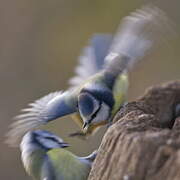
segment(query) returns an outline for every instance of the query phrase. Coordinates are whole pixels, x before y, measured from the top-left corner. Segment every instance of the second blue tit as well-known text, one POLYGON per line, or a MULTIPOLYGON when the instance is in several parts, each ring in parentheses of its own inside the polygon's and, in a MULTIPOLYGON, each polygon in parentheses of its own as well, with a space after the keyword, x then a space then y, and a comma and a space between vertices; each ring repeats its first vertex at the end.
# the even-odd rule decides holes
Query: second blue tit
POLYGON ((36 130, 26 133, 21 142, 20 146, 22 161, 26 171, 34 180, 87 180, 91 167, 92 163, 96 156, 96 150, 90 155, 86 157, 79 157, 73 154, 69 151, 63 148, 70 146, 61 139, 61 138, 55 135, 50 132, 43 130, 36 130))
POLYGON ((56 119, 67 115, 71 115, 75 121, 81 128, 79 135, 85 135, 85 136, 93 134, 99 127, 112 121, 113 118, 126 99, 128 88, 128 81, 127 72, 148 53, 152 51, 164 36, 167 36, 166 32, 170 30, 168 20, 164 12, 157 8, 152 6, 146 6, 125 17, 122 21, 114 38, 110 35, 101 34, 93 36, 88 47, 85 48, 79 59, 79 65, 76 69, 76 76, 70 80, 71 87, 66 92, 54 92, 28 105, 31 107, 22 110, 24 113, 16 117, 16 122, 11 127, 7 140, 10 145, 16 145, 18 140, 22 137, 23 134, 32 129, 56 119))

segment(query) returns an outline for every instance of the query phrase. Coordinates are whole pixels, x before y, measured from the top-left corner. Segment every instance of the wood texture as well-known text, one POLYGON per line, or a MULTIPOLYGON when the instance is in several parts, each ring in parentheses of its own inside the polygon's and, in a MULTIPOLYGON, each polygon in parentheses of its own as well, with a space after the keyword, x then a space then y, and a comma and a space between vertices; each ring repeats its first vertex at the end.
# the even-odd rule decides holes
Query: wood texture
POLYGON ((162 180, 180 180, 180 117, 176 117, 175 108, 178 103, 180 103, 180 81, 174 81, 166 84, 152 87, 147 90, 144 95, 133 102, 129 103, 119 111, 114 120, 114 124, 109 128, 104 137, 100 146, 97 157, 93 165, 89 178, 89 180, 162 180))

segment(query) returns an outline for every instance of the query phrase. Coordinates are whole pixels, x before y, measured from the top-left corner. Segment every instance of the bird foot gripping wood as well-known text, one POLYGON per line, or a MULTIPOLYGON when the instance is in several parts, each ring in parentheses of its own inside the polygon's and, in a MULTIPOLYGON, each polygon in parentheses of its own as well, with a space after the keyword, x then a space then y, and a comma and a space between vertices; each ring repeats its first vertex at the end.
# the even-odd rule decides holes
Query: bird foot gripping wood
POLYGON ((144 95, 133 102, 128 103, 126 106, 119 111, 114 119, 114 123, 108 130, 103 139, 99 149, 98 154, 89 177, 89 180, 101 180, 99 179, 108 180, 161 180, 159 179, 168 180, 176 180, 180 179, 180 117, 175 117, 179 114, 177 106, 180 102, 180 81, 175 81, 166 84, 152 87, 147 90, 144 95))

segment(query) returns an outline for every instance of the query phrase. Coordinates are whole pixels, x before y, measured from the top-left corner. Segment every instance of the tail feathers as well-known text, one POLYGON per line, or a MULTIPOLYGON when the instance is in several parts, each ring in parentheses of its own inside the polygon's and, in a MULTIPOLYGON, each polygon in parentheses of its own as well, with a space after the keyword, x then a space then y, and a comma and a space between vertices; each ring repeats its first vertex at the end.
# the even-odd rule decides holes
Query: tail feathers
POLYGON ((37 100, 33 103, 31 103, 29 104, 29 108, 23 109, 21 110, 22 114, 19 115, 14 118, 15 122, 10 125, 10 130, 6 135, 6 143, 13 147, 19 146, 19 144, 23 135, 29 131, 40 126, 44 124, 48 121, 48 116, 45 115, 47 114, 46 110, 49 103, 51 101, 55 98, 56 98, 62 95, 62 94, 61 90, 60 92, 55 92, 51 93, 44 97, 37 100))
POLYGON ((141 60, 144 56, 153 50, 161 42, 168 39, 174 32, 172 27, 172 23, 161 9, 153 6, 147 5, 140 9, 135 11, 131 15, 124 18, 118 29, 117 34, 115 37, 111 47, 110 52, 105 59, 106 63, 106 68, 112 70, 122 72, 122 71, 131 69, 134 65, 136 63, 141 60))

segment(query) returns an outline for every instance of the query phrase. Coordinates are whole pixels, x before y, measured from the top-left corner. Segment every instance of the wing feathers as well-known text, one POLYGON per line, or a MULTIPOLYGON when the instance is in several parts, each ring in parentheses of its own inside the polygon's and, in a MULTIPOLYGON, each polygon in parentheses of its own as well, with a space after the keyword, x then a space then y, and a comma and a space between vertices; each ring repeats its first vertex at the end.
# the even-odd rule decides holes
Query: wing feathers
POLYGON ((112 40, 112 36, 108 34, 98 34, 96 35, 95 35, 91 38, 89 46, 85 48, 84 49, 81 56, 79 58, 79 64, 76 68, 75 70, 76 76, 70 79, 69 82, 72 87, 73 87, 77 86, 81 84, 89 77, 95 74, 103 68, 104 63, 104 59, 108 52, 112 40))
POLYGON ((6 142, 10 145, 13 146, 17 146, 23 135, 28 131, 32 130, 33 128, 37 128, 37 127, 46 123, 48 119, 48 108, 51 109, 48 106, 49 102, 50 102, 55 98, 62 96, 63 93, 60 91, 58 92, 54 92, 47 95, 34 102, 29 104, 29 108, 23 109, 21 110, 22 114, 19 115, 14 118, 15 122, 10 125, 10 130, 7 134, 7 138, 6 142))
POLYGON ((136 63, 142 59, 142 57, 150 52, 163 40, 172 35, 173 31, 171 26, 171 22, 163 11, 156 7, 148 5, 130 14, 130 16, 123 18, 122 22, 119 27, 116 35, 114 39, 108 55, 105 60, 105 68, 112 72, 117 73, 121 73, 122 71, 131 69, 134 65, 136 63))

